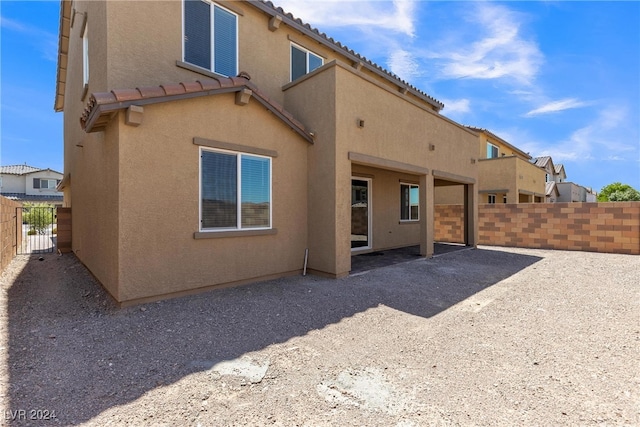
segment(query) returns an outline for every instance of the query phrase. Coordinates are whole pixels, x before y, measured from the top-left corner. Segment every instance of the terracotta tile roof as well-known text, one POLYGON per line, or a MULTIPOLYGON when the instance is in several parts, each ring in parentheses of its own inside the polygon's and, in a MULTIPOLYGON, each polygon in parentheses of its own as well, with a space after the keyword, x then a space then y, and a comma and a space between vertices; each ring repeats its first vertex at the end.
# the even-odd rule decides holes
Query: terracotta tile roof
POLYGON ((120 110, 125 109, 132 105, 140 106, 157 103, 225 93, 239 92, 248 88, 252 93, 251 98, 259 102, 273 113, 307 141, 313 144, 313 135, 305 129, 304 125, 278 103, 272 100, 254 84, 250 82, 248 74, 241 72, 238 77, 204 79, 193 82, 186 82, 148 87, 141 87, 133 89, 115 89, 111 91, 92 94, 80 118, 82 128, 87 132, 92 132, 103 130, 111 118, 120 110))
POLYGON ((21 165, 0 166, 0 173, 5 174, 18 175, 22 175, 35 172, 42 170, 43 169, 30 166, 25 164, 21 165))
POLYGON ((271 1, 261 0, 251 0, 247 2, 272 16, 278 15, 282 18, 284 23, 314 39, 321 44, 329 45, 329 47, 334 49, 354 62, 361 62, 364 67, 402 87, 416 96, 420 98, 439 110, 444 109, 444 104, 405 81, 395 74, 385 69, 325 34, 305 23, 300 19, 295 17, 290 13, 285 12, 281 7, 276 7, 271 1))
POLYGON ((531 156, 523 151, 519 149, 510 143, 501 138, 485 128, 481 128, 472 126, 463 126, 466 128, 474 132, 479 133, 484 133, 497 140, 509 147, 515 151, 516 151, 527 160, 531 160, 531 156))

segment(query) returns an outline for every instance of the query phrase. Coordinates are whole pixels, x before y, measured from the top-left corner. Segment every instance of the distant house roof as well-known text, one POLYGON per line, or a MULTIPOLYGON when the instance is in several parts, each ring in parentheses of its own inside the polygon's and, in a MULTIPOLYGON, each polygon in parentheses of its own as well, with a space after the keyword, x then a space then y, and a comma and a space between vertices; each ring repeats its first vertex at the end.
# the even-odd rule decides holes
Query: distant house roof
POLYGON ((543 156, 541 157, 537 157, 533 159, 532 163, 533 163, 537 166, 543 168, 545 168, 550 161, 552 161, 550 156, 543 156))
MULTIPOLYGON (((439 111, 444 108, 444 104, 408 83, 395 74, 390 72, 344 45, 295 17, 290 13, 286 13, 282 8, 274 6, 271 1, 259 0, 251 0, 247 3, 273 17, 278 17, 282 22, 306 35, 321 44, 345 56, 355 64, 360 64, 365 68, 374 73, 397 85, 402 89, 421 99, 439 111)), ((62 0, 61 4, 58 47, 58 61, 56 85, 56 96, 54 104, 54 111, 62 111, 64 107, 64 91, 66 83, 67 64, 68 60, 70 26, 72 9, 70 0, 62 0)))
POLYGON ((566 177, 566 172, 564 169, 564 168, 563 164, 555 164, 554 166, 555 170, 555 174, 559 175, 560 174, 564 174, 566 177))
POLYGON ((29 201, 33 202, 42 201, 63 202, 63 196, 53 195, 28 195, 24 193, 1 193, 2 196, 8 199, 18 201, 29 201))
POLYGON ((44 169, 31 166, 25 164, 21 165, 0 166, 0 174, 19 175, 23 175, 41 171, 46 171, 48 170, 59 174, 61 173, 51 169, 44 169))
POLYGON ((244 92, 265 107, 307 141, 313 144, 313 135, 290 113, 279 104, 260 91, 255 84, 251 83, 248 74, 240 72, 239 77, 202 79, 195 82, 188 82, 130 89, 117 89, 110 92, 95 93, 91 95, 80 119, 82 128, 87 132, 94 132, 104 129, 111 118, 118 110, 125 109, 133 105, 140 106, 164 102, 225 93, 244 92))
POLYGON ((471 126, 466 126, 464 127, 477 133, 484 133, 495 139, 499 141, 513 150, 517 152, 522 156, 528 160, 531 160, 531 156, 498 136, 488 130, 484 128, 475 127, 471 126))

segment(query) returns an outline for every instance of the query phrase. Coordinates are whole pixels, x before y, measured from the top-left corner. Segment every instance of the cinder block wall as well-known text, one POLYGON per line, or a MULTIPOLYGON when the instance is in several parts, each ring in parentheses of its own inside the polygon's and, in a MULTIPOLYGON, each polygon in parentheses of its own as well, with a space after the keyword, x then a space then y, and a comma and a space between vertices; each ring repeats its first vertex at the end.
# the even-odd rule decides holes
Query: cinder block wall
POLYGON ((5 267, 9 264, 16 254, 17 247, 22 244, 22 233, 16 231, 17 227, 21 227, 22 222, 21 211, 16 208, 21 207, 21 203, 13 201, 4 197, 0 196, 0 272, 4 271, 5 267))
POLYGON ((533 248, 542 248, 630 254, 640 254, 640 202, 612 202, 608 203, 555 203, 535 204, 481 205, 479 209, 479 244, 533 248))
POLYGON ((434 218, 435 222, 434 229, 434 240, 438 242, 459 243, 464 243, 464 205, 460 204, 449 204, 445 205, 435 205, 435 214, 434 218))
MULTIPOLYGON (((610 202, 606 203, 558 203, 524 204, 479 204, 479 244, 500 246, 588 251, 595 252, 630 254, 640 254, 640 202, 610 202)), ((437 205, 436 210, 436 226, 445 221, 453 222, 452 217, 458 208, 448 208, 461 205, 437 205)), ((459 242, 459 236, 454 232, 449 232, 447 226, 436 230, 436 241, 459 242)), ((462 219, 462 209, 459 215, 462 219)))

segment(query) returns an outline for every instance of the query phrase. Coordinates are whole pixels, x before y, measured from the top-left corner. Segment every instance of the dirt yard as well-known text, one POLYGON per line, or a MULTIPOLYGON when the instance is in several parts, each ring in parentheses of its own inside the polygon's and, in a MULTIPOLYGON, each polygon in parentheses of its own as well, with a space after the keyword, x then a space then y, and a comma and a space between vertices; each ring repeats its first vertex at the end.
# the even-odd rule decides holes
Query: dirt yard
POLYGON ((3 423, 12 425, 325 426, 536 425, 640 425, 640 256, 481 247, 373 270, 338 280, 299 276, 123 309, 118 309, 74 256, 50 254, 16 258, 0 278, 0 402, 3 423))

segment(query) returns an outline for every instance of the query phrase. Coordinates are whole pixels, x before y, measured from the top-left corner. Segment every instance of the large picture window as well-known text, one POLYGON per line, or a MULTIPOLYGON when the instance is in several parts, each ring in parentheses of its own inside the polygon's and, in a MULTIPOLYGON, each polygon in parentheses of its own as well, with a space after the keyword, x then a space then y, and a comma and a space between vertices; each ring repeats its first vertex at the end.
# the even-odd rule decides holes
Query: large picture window
POLYGON ((271 228, 271 159, 267 157, 223 151, 201 149, 201 230, 222 230, 271 228))
POLYGON ((400 199, 401 203, 401 215, 400 217, 401 221, 419 221, 419 186, 414 184, 407 184, 401 183, 401 195, 400 199))
POLYGON ((184 61, 225 76, 237 76, 237 65, 238 59, 237 50, 237 15, 213 3, 202 0, 184 0, 184 61))
POLYGON ((293 44, 291 44, 291 82, 323 65, 323 58, 303 48, 293 44))

